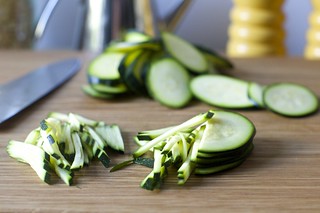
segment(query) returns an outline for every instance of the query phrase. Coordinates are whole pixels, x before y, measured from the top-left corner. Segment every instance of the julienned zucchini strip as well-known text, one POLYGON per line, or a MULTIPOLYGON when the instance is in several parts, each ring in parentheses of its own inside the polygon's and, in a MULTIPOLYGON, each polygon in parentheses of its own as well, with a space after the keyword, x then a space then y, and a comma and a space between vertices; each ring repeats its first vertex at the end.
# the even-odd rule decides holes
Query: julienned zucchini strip
POLYGON ((101 121, 97 121, 84 117, 80 115, 71 113, 67 114, 56 112, 51 112, 48 117, 40 122, 40 126, 29 133, 24 141, 10 140, 7 146, 7 153, 13 158, 19 161, 29 164, 43 182, 50 184, 51 182, 50 178, 54 173, 58 176, 68 185, 73 184, 73 173, 78 170, 89 164, 91 160, 95 157, 100 160, 105 167, 109 167, 110 159, 107 153, 109 147, 124 154, 124 144, 119 126, 114 124, 109 125, 101 121))
POLYGON ((135 142, 140 146, 133 154, 133 158, 117 165, 110 170, 115 171, 133 163, 137 159, 148 152, 153 153, 153 158, 149 158, 153 161, 153 166, 151 171, 142 181, 140 185, 143 188, 149 190, 159 189, 164 182, 168 174, 169 167, 175 167, 177 171, 177 183, 181 185, 185 184, 189 177, 193 174, 202 175, 214 173, 239 166, 249 156, 253 149, 253 144, 252 142, 256 132, 255 127, 251 121, 242 115, 237 113, 217 110, 210 110, 205 113, 201 113, 178 125, 159 129, 144 131, 140 131, 134 138, 135 142))

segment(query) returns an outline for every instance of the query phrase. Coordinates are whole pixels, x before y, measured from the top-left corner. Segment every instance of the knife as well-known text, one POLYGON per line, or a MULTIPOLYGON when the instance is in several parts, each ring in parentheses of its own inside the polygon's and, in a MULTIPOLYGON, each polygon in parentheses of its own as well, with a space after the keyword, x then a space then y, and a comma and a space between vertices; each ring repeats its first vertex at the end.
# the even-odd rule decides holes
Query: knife
POLYGON ((0 85, 0 124, 12 117, 36 101, 43 97, 69 79, 79 71, 81 67, 81 62, 77 59, 73 58, 60 61, 56 62, 39 68, 19 78, 2 85, 0 85))

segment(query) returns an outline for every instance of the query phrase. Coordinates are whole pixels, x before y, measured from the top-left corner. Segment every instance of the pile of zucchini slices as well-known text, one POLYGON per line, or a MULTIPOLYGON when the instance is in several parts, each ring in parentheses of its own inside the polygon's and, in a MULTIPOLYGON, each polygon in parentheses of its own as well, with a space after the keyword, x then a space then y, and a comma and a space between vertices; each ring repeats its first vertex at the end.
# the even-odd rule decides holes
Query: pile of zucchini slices
POLYGON ((124 145, 119 126, 113 124, 109 125, 101 121, 95 121, 73 113, 66 114, 55 112, 51 112, 48 117, 40 122, 40 126, 30 132, 24 141, 10 140, 7 146, 7 153, 13 158, 19 161, 30 165, 42 181, 49 184, 51 183, 51 176, 55 173, 68 185, 73 184, 74 171, 78 170, 89 164, 93 158, 98 158, 105 167, 109 167, 110 159, 106 151, 110 148, 122 153, 124 152, 124 145))
POLYGON ((84 92, 96 98, 113 98, 125 94, 133 94, 147 96, 170 108, 181 108, 187 106, 194 97, 212 106, 228 109, 263 108, 284 116, 297 117, 309 115, 318 111, 319 105, 318 97, 309 89, 302 85, 290 82, 278 82, 268 85, 264 85, 224 75, 223 71, 233 69, 233 64, 226 58, 209 49, 191 43, 169 32, 162 32, 160 38, 154 38, 136 31, 127 31, 121 41, 112 41, 103 53, 96 57, 90 64, 87 71, 88 83, 82 87, 84 92))
POLYGON ((185 40, 169 32, 163 32, 159 38, 153 38, 137 31, 129 31, 124 35, 124 39, 120 41, 112 41, 103 53, 94 59, 90 64, 87 71, 88 79, 88 84, 83 86, 84 92, 96 98, 111 98, 128 93, 150 97, 162 104, 168 107, 175 108, 180 108, 185 106, 189 103, 193 96, 189 88, 189 82, 193 76, 206 73, 217 73, 220 71, 233 68, 231 62, 224 57, 213 51, 202 47, 196 46, 185 40))

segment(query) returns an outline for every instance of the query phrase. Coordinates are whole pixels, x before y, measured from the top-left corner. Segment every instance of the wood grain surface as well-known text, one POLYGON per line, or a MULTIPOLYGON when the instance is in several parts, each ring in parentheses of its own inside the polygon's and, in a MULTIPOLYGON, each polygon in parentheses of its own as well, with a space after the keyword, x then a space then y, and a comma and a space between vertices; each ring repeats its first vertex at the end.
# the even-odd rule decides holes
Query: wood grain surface
MULTIPOLYGON (((86 83, 85 70, 93 55, 75 52, 56 52, 0 51, 0 84, 47 63, 73 56, 81 58, 83 62, 83 69, 73 78, 61 87, 0 126, 0 212, 180 212, 320 212, 320 117, 319 112, 313 116, 297 119, 282 117, 265 110, 248 110, 238 111, 251 119, 256 126, 257 132, 254 142, 255 148, 251 156, 239 168, 208 176, 192 176, 184 186, 178 186, 175 172, 171 171, 161 190, 151 192, 140 188, 139 184, 151 169, 134 165, 112 174, 97 161, 75 174, 75 185, 68 187, 57 178, 51 186, 40 181, 30 166, 18 162, 7 155, 6 148, 9 139, 23 140, 30 131, 39 125, 40 121, 51 111, 78 113, 90 118, 118 124, 121 128, 125 142, 126 154, 122 155, 111 153, 112 165, 127 159, 137 147, 131 139, 140 130, 158 128, 180 123, 194 115, 212 108, 212 107, 194 100, 187 108, 177 110, 169 109, 149 99, 138 97, 129 97, 116 100, 99 100, 86 96, 81 90, 82 84, 86 83)), ((307 86, 320 96, 320 61, 308 61, 298 58, 263 58, 259 59, 233 59, 236 68, 228 74, 247 80, 252 80, 263 84, 281 81, 297 82, 307 86)))

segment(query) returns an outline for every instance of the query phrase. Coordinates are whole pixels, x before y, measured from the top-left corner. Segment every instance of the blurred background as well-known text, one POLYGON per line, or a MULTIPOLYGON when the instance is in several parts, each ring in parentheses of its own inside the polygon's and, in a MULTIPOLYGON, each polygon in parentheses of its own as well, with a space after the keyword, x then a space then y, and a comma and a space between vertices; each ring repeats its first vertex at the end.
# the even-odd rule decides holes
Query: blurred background
MULTIPOLYGON (((31 20, 33 30, 37 27, 36 35, 31 35, 33 41, 31 48, 36 50, 69 49, 73 50, 82 49, 97 49, 99 44, 98 40, 105 42, 111 39, 110 33, 103 31, 102 35, 87 34, 88 29, 84 27, 86 21, 87 26, 91 20, 91 27, 107 26, 111 20, 108 15, 102 15, 102 10, 106 13, 115 13, 114 9, 108 4, 109 0, 30 0, 29 6, 23 4, 28 0, 17 0, 20 5, 19 11, 20 17, 20 22, 28 22, 28 16, 31 20), (93 13, 88 20, 88 11, 93 13), (45 14, 49 11, 52 12, 50 17, 45 14), (95 40, 94 44, 90 44, 88 40, 95 40), (42 25, 38 23, 41 16, 42 25), (28 14, 30 10, 32 14, 28 14)), ((176 26, 173 31, 180 36, 194 43, 201 44, 220 51, 225 51, 228 38, 228 27, 230 23, 229 13, 233 5, 232 0, 203 0, 199 1, 192 0, 181 20, 176 26)), ((306 32, 308 28, 308 18, 312 8, 309 0, 286 0, 283 5, 283 10, 285 17, 284 28, 286 32, 286 37, 285 42, 287 49, 287 54, 293 56, 302 56, 306 42, 306 32)), ((172 15, 173 12, 177 5, 181 4, 182 0, 154 0, 156 7, 156 12, 159 19, 172 15)), ((4 40, 4 29, 3 24, 10 15, 17 12, 11 8, 11 12, 5 12, 4 8, 10 8, 9 2, 14 0, 0 0, 0 40, 4 40)), ((22 40, 29 36, 22 33, 20 36, 22 40)), ((21 31, 26 26, 20 24, 21 31)), ((91 29, 91 31, 99 31, 99 29, 91 29)), ((130 15, 129 11, 126 15, 130 15)))

